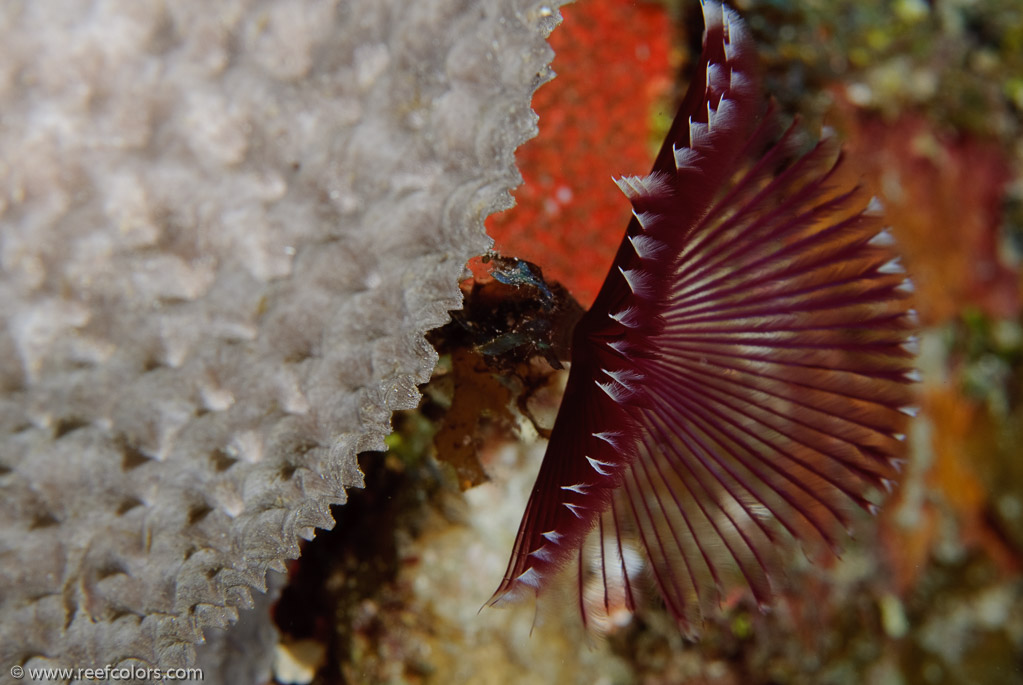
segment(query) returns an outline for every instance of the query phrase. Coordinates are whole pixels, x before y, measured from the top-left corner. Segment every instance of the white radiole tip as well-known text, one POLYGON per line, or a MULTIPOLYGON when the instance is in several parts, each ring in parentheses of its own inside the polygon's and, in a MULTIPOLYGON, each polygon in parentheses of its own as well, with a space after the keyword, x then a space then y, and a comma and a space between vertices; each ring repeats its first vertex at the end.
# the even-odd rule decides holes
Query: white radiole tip
POLYGON ((705 27, 704 38, 706 37, 709 27, 715 27, 723 25, 723 13, 720 3, 709 0, 701 0, 703 18, 705 27))
POLYGON ((866 208, 863 213, 869 216, 879 216, 883 214, 884 210, 883 204, 877 196, 872 196, 866 208))

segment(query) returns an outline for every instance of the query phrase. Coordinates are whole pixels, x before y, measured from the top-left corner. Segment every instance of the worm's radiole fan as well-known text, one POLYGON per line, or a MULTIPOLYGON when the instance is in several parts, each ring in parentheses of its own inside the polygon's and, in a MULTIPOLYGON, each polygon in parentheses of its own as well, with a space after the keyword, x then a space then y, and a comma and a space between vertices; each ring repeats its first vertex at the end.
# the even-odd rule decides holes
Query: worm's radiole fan
POLYGON ((890 489, 899 472, 912 396, 915 315, 907 301, 911 290, 876 202, 845 169, 837 140, 828 136, 813 145, 793 126, 785 127, 760 89, 754 44, 737 13, 716 3, 703 2, 705 29, 701 64, 649 175, 616 181, 633 206, 633 216, 599 295, 573 331, 571 372, 550 441, 515 542, 507 572, 490 603, 546 590, 559 571, 576 563, 582 621, 599 629, 634 612, 641 589, 653 584, 685 634, 694 635, 724 588, 744 583, 762 606, 772 600, 772 573, 798 541, 838 546, 838 533, 848 526, 848 502, 876 511, 868 495, 890 489))

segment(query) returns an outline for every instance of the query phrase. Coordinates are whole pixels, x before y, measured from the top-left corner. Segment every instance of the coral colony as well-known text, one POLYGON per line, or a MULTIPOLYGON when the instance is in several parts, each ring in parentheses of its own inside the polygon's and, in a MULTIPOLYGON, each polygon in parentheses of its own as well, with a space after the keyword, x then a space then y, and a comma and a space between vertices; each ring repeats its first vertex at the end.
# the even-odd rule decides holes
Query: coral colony
POLYGON ((772 578, 792 541, 836 550, 838 531, 849 526, 849 502, 875 513, 874 499, 898 477, 912 398, 915 314, 907 302, 912 287, 892 249, 893 238, 883 225, 879 206, 844 168, 838 144, 831 136, 813 144, 793 126, 784 126, 760 89, 753 43, 742 20, 729 8, 705 1, 703 54, 699 68, 650 174, 616 181, 633 206, 633 217, 596 301, 574 329, 570 376, 542 466, 522 520, 505 576, 490 603, 546 591, 559 571, 572 567, 583 623, 598 630, 629 620, 644 587, 655 586, 684 633, 692 636, 725 589, 744 584, 762 608, 772 599, 772 578))
POLYGON ((88 3, 3 2, 0 6, 0 73, 3 120, 0 147, 0 683, 12 668, 188 667, 197 658, 209 683, 268 682, 274 641, 265 591, 268 571, 299 555, 299 541, 334 525, 330 509, 363 481, 356 454, 383 448, 393 410, 413 408, 438 359, 423 334, 444 323, 463 298, 457 285, 467 260, 490 246, 481 218, 506 206, 518 178, 513 151, 533 132, 532 93, 547 77, 552 53, 545 40, 557 19, 530 0, 415 0, 331 2, 177 0, 170 2, 88 3))

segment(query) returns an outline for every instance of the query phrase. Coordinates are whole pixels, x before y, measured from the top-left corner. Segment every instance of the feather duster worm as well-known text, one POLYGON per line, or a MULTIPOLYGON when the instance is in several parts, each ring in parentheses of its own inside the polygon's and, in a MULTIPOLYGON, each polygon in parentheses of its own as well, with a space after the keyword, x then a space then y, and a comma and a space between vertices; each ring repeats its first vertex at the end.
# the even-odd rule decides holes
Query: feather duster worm
POLYGON ((771 578, 786 534, 801 542, 821 541, 834 550, 837 530, 848 526, 846 506, 850 500, 873 512, 870 491, 890 488, 898 473, 911 396, 914 314, 906 302, 911 286, 894 254, 876 202, 845 173, 838 144, 829 137, 811 146, 793 126, 785 128, 760 92, 753 44, 741 19, 729 7, 704 2, 705 33, 700 67, 649 175, 616 181, 633 206, 634 215, 597 299, 574 329, 570 376, 543 463, 518 532, 508 569, 490 604, 545 589, 559 569, 578 563, 579 605, 585 623, 597 627, 634 610, 643 577, 651 579, 683 631, 691 636, 722 589, 736 583, 748 586, 762 607, 772 596, 771 578))

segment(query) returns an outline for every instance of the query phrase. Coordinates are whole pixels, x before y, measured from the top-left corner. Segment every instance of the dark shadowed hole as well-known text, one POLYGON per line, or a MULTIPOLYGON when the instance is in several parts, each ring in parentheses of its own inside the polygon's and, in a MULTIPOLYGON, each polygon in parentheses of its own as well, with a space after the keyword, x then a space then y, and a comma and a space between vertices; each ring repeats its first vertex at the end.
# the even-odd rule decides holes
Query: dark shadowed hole
POLYGON ((116 511, 117 515, 122 515, 144 504, 143 502, 137 498, 133 497, 128 497, 121 502, 116 511))
POLYGON ((195 525, 204 519, 214 510, 208 504, 204 503, 193 506, 188 513, 187 524, 190 526, 195 525))
POLYGON ((217 472, 221 472, 225 471, 234 465, 237 460, 233 459, 222 449, 215 449, 210 455, 210 460, 217 472))
POLYGON ((58 439, 74 431, 87 426, 89 422, 76 417, 66 417, 57 421, 54 427, 54 439, 58 439))
POLYGON ((96 573, 96 579, 101 580, 120 574, 128 575, 128 569, 119 561, 111 561, 111 562, 101 567, 96 573))
POLYGON ((36 514, 33 518, 28 530, 34 530, 51 527, 60 524, 60 522, 51 512, 42 512, 36 514))
POLYGON ((123 438, 119 442, 119 448, 122 454, 122 468, 126 471, 134 469, 146 463, 151 460, 143 452, 123 438))

